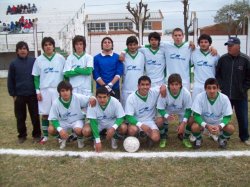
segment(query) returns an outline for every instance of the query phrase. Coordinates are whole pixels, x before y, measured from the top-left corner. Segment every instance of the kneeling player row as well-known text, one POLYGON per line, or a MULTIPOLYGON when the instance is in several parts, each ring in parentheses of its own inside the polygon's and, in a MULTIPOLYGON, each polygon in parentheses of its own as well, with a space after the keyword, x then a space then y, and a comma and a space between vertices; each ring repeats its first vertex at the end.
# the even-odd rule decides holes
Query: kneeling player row
POLYGON ((205 129, 214 137, 218 135, 218 140, 220 148, 226 148, 227 140, 234 131, 234 126, 230 123, 232 112, 231 106, 228 97, 218 91, 218 84, 215 78, 209 78, 205 84, 205 91, 198 95, 193 104, 192 103, 190 94, 186 89, 182 87, 182 82, 179 74, 173 74, 169 77, 167 89, 161 88, 161 96, 159 88, 151 89, 151 81, 149 77, 145 76, 140 77, 138 81, 138 90, 130 95, 126 102, 125 113, 119 101, 110 95, 108 91, 105 87, 101 87, 96 90, 96 99, 93 97, 89 97, 77 94, 72 94, 72 86, 66 81, 61 82, 58 86, 59 98, 55 100, 50 111, 49 118, 52 124, 49 128, 49 133, 54 135, 58 133, 62 139, 61 148, 65 147, 68 136, 67 129, 73 129, 77 136, 79 149, 83 147, 83 137, 95 136, 95 148, 98 153, 102 148, 100 137, 100 132, 106 129, 106 138, 111 141, 112 148, 116 150, 119 135, 137 136, 138 133, 142 131, 155 143, 160 141, 160 147, 166 147, 166 124, 169 124, 178 118, 178 135, 182 140, 184 146, 188 148, 193 147, 189 140, 190 136, 195 137, 194 148, 200 148, 202 140, 201 131, 205 129), (87 122, 83 124, 84 115, 82 109, 87 107, 87 122))

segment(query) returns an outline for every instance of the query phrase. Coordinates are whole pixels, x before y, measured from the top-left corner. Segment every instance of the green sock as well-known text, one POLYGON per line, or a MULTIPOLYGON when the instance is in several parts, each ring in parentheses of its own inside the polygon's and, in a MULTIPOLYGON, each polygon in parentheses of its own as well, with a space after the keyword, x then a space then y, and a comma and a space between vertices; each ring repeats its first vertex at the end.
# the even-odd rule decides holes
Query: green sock
POLYGON ((194 138, 195 136, 197 140, 202 139, 201 132, 196 132, 192 134, 194 135, 194 138))
POLYGON ((225 140, 223 139, 228 139, 231 135, 231 134, 223 130, 221 136, 220 134, 219 138, 225 140))
POLYGON ((166 137, 166 133, 164 125, 163 126, 159 128, 160 134, 160 139, 166 139, 167 135, 166 137))
POLYGON ((43 136, 48 137, 48 132, 49 120, 45 119, 47 120, 43 119, 42 120, 42 126, 43 136))
POLYGON ((188 139, 191 133, 191 126, 190 125, 186 125, 185 129, 184 138, 184 139, 188 139))

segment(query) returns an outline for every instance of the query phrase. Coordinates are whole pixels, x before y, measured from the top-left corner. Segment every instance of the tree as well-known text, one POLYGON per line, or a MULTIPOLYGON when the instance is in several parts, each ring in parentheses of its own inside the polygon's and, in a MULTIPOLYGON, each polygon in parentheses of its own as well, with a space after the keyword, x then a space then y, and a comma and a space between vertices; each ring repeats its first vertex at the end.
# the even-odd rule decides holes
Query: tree
POLYGON ((250 7, 247 2, 243 1, 239 1, 237 0, 232 4, 226 5, 217 11, 216 15, 214 18, 214 22, 219 23, 227 23, 228 27, 228 34, 230 37, 232 26, 235 25, 236 25, 236 32, 235 30, 236 36, 241 30, 243 31, 242 33, 243 35, 245 31, 244 29, 246 22, 246 17, 247 15, 250 11, 250 7))
POLYGON ((136 31, 132 30, 134 29, 126 28, 133 33, 139 38, 140 44, 143 44, 143 36, 146 19, 147 21, 150 17, 150 14, 148 13, 149 9, 147 8, 148 6, 148 4, 144 4, 142 1, 142 0, 138 3, 140 4, 136 4, 136 7, 131 7, 130 2, 128 2, 126 7, 129 12, 130 12, 133 17, 133 18, 126 17, 126 19, 130 20, 134 23, 136 27, 136 31))
POLYGON ((188 32, 190 27, 191 27, 192 24, 191 20, 188 26, 188 22, 189 8, 189 4, 188 0, 183 0, 182 2, 184 6, 184 12, 183 10, 184 18, 184 29, 185 37, 185 41, 188 41, 188 37, 189 33, 188 32))

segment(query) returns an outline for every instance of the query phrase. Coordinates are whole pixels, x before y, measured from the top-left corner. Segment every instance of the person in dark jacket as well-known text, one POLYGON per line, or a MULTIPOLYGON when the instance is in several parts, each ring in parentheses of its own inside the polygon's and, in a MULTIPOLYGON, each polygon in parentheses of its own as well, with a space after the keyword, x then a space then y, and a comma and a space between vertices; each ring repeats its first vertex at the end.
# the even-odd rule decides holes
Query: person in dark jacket
POLYGON ((227 45, 228 53, 223 55, 219 60, 216 69, 216 77, 219 83, 221 91, 229 97, 232 106, 235 110, 236 116, 238 121, 239 131, 239 136, 242 142, 243 142, 247 145, 250 145, 249 135, 248 128, 248 97, 247 92, 250 87, 250 57, 240 52, 240 42, 239 38, 235 37, 229 37, 229 40, 224 44, 227 45))
POLYGON ((38 111, 38 103, 32 74, 31 74, 35 58, 30 57, 28 56, 29 50, 27 43, 21 41, 16 44, 16 48, 17 58, 13 61, 11 63, 9 67, 8 78, 8 89, 9 95, 13 97, 14 103, 14 108, 15 116, 17 121, 18 141, 19 143, 23 143, 26 139, 27 135, 27 130, 25 122, 26 120, 26 104, 28 108, 31 120, 33 127, 32 136, 36 142, 40 140, 41 134, 40 123, 38 111))

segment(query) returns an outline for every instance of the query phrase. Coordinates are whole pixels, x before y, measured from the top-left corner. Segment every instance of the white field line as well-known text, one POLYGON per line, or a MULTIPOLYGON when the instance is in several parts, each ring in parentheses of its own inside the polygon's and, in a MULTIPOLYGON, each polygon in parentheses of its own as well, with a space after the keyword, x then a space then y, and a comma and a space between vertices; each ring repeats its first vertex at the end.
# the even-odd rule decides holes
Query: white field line
POLYGON ((201 158, 220 157, 224 157, 228 158, 235 157, 249 157, 250 155, 250 151, 246 150, 247 151, 204 151, 182 152, 138 152, 134 153, 120 152, 104 152, 100 153, 84 151, 80 152, 76 151, 64 151, 54 150, 50 151, 42 150, 36 150, 14 149, 0 149, 0 155, 16 155, 23 156, 46 157, 61 157, 66 156, 71 157, 92 158, 94 157, 99 158, 110 159, 133 158, 140 158, 144 159, 159 158, 201 158))

